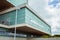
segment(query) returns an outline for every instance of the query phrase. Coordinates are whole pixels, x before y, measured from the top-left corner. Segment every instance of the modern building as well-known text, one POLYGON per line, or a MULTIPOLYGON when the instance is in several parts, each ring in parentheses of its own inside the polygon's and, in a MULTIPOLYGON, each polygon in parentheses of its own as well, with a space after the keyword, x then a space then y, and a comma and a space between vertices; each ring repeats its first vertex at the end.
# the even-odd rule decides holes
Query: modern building
MULTIPOLYGON (((38 15, 36 15, 37 12, 33 10, 28 4, 28 0, 19 0, 19 1, 18 0, 7 0, 7 1, 5 0, 5 1, 4 0, 2 2, 4 1, 7 5, 4 6, 7 6, 5 10, 1 10, 1 12, 0 12, 0 32, 3 36, 5 35, 5 36, 14 36, 14 33, 16 31, 16 36, 19 37, 21 36, 21 37, 38 37, 43 35, 51 35, 51 28, 50 25, 47 24, 43 19, 38 16, 38 15), (8 6, 7 5, 11 5, 11 6, 9 6, 9 8, 7 8, 8 6), (17 29, 15 30, 15 28, 17 29), (3 34, 5 34, 3 35, 3 34), (6 1, 6 2, 5 1, 6 1), (10 3, 9 3, 10 2, 10 3)), ((3 6, 0 6, 3 7, 3 6)), ((3 4, 4 5, 4 4, 3 4)))

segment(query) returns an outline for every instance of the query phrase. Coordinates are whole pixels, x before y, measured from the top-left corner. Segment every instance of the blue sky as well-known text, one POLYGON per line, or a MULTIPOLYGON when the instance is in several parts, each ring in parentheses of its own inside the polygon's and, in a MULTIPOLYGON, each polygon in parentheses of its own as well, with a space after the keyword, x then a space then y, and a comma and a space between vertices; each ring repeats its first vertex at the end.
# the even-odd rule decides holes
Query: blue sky
POLYGON ((60 0, 30 0, 28 1, 29 5, 30 7, 31 5, 31 9, 32 8, 36 11, 38 16, 40 17, 40 16, 50 25, 51 25, 53 35, 54 34, 60 34, 60 30, 59 32, 60 28, 60 0))

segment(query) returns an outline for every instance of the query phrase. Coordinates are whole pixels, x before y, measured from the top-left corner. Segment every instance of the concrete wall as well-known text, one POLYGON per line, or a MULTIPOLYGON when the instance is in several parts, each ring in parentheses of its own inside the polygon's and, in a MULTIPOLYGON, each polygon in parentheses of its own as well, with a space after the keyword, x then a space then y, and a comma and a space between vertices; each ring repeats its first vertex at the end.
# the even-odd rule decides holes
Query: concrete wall
POLYGON ((30 38, 27 40, 60 40, 60 38, 30 38))
MULTIPOLYGON (((12 37, 0 37, 0 40, 14 40, 14 38, 12 37)), ((28 40, 25 38, 16 38, 16 40, 28 40)))
MULTIPOLYGON (((60 38, 16 38, 16 40, 60 40, 60 38)), ((14 38, 12 37, 0 37, 0 40, 14 40, 14 38)))

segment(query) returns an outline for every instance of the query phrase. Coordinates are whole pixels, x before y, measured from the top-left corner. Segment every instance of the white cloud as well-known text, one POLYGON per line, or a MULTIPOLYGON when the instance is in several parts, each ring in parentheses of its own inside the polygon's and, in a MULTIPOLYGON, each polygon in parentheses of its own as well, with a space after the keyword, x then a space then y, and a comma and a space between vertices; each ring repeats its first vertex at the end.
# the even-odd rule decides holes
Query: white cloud
POLYGON ((49 0, 43 0, 47 3, 49 0))
POLYGON ((49 11, 47 12, 52 12, 53 14, 54 10, 54 9, 49 8, 49 6, 46 6, 45 10, 49 11))

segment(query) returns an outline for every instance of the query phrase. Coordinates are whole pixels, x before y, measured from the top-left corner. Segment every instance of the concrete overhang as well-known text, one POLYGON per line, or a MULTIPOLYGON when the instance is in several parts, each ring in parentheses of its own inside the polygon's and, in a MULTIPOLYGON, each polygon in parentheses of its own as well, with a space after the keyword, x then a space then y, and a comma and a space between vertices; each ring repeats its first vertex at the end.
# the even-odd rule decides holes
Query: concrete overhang
POLYGON ((0 0, 0 12, 1 12, 8 9, 12 7, 13 7, 15 6, 5 0, 0 0))
POLYGON ((46 33, 35 28, 30 25, 29 25, 25 23, 26 24, 21 24, 9 26, 1 24, 0 23, 0 27, 5 28, 11 30, 15 30, 15 26, 16 28, 16 30, 18 33, 23 32, 29 34, 40 35, 52 35, 47 33, 46 33))

